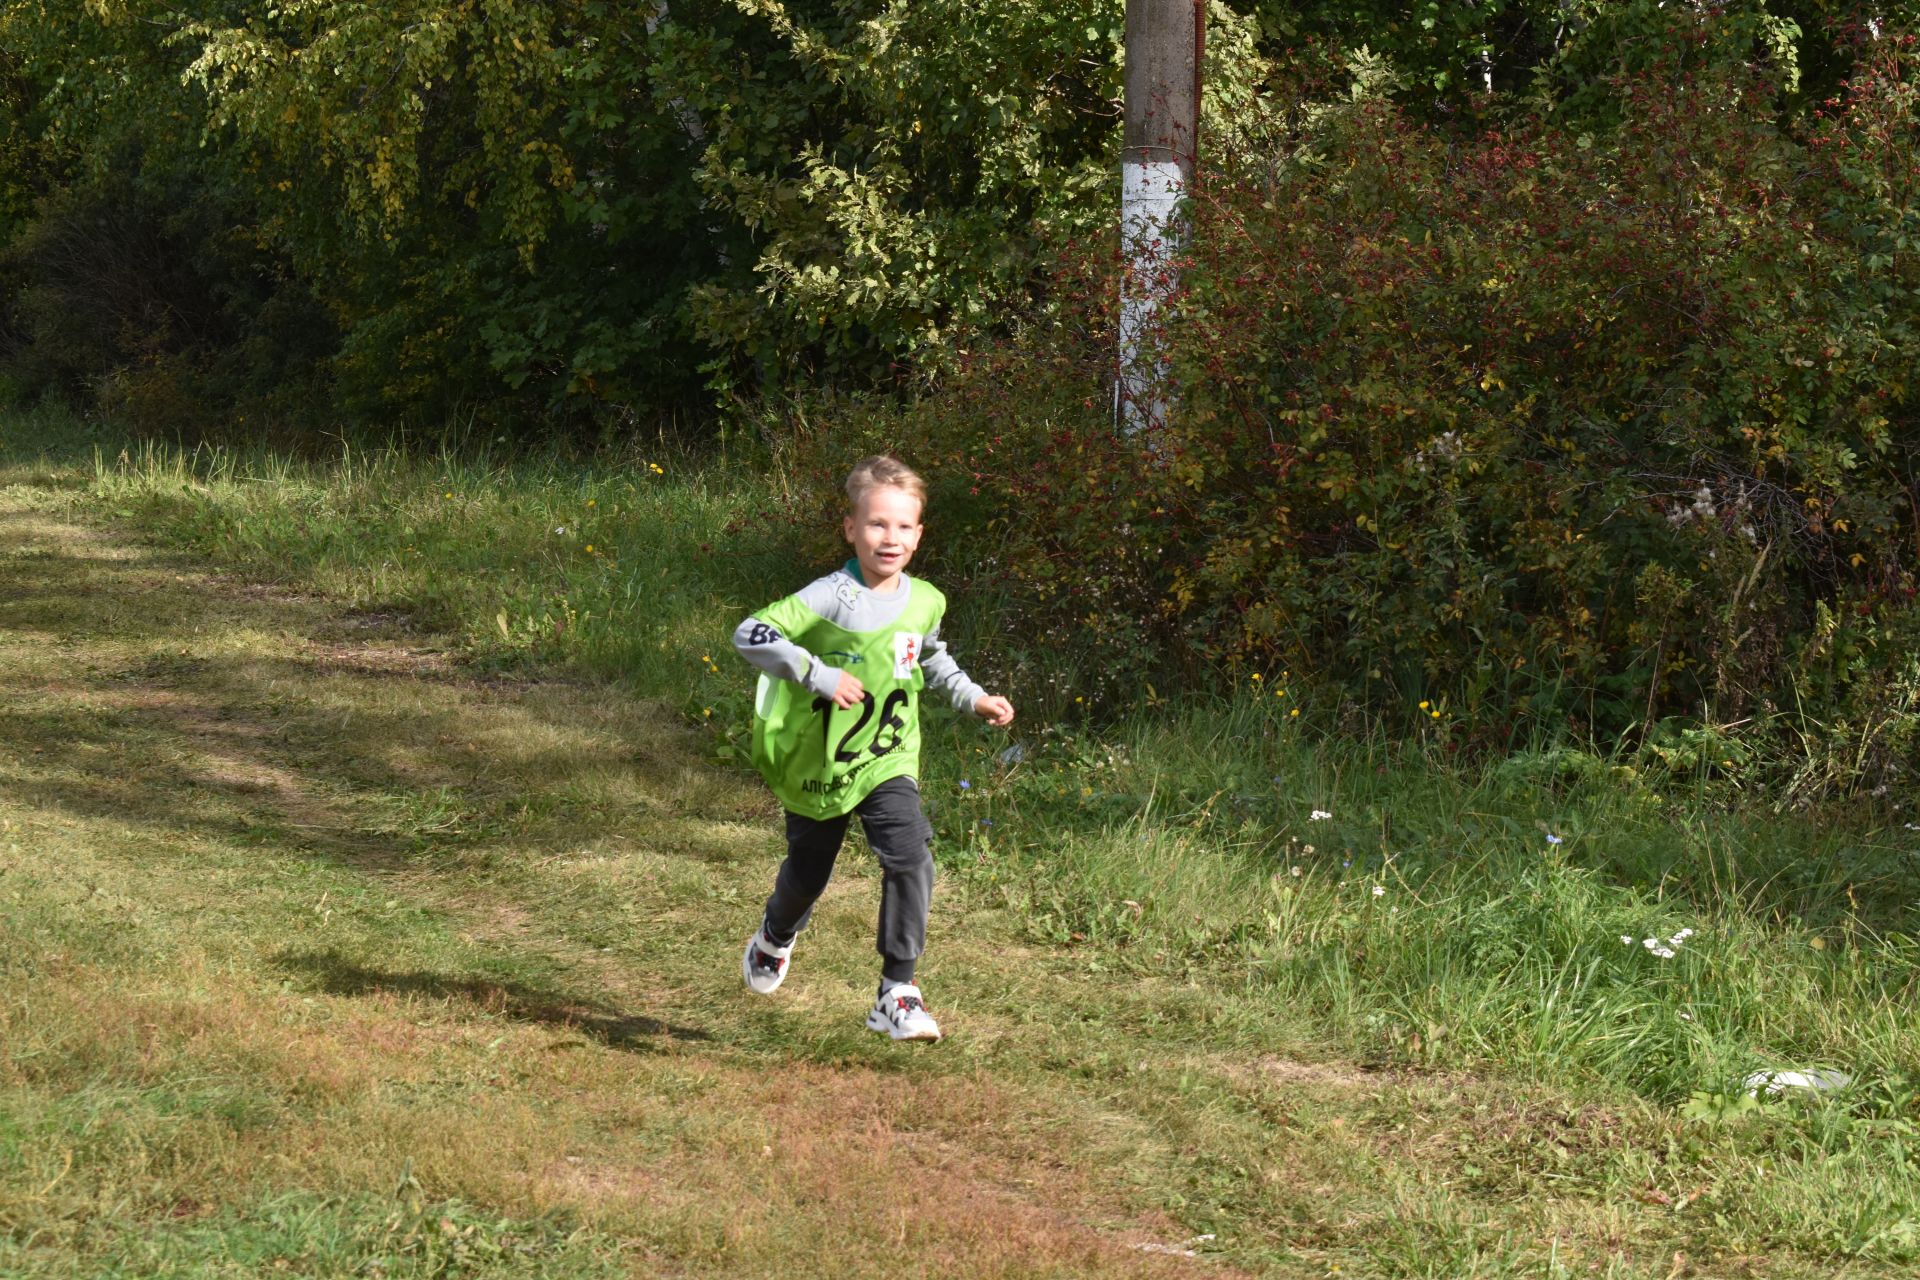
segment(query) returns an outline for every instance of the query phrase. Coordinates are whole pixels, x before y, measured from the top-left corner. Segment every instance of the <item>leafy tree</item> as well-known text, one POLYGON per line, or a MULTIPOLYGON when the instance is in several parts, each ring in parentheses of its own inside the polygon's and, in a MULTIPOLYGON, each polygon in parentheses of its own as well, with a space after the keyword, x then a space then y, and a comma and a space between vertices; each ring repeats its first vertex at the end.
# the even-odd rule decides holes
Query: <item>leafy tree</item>
MULTIPOLYGON (((1505 748, 1516 734, 1655 738, 1677 717, 1740 725, 1800 766, 1777 777, 1785 792, 1903 780, 1920 733, 1920 563, 1920 405, 1911 373, 1920 341, 1920 129, 1914 36, 1887 32, 1859 51, 1846 88, 1791 130, 1780 127, 1777 65, 1744 57, 1703 64, 1689 12, 1670 13, 1669 55, 1607 80, 1608 112, 1566 129, 1553 103, 1468 135, 1398 100, 1404 82, 1377 57, 1352 55, 1198 198, 1182 316, 1167 332, 1180 406, 1152 468, 1112 438, 1103 392, 1111 367, 1113 290, 1097 283, 1045 328, 978 353, 941 393, 848 439, 804 438, 803 460, 906 437, 942 480, 943 526, 971 551, 947 576, 984 571, 1014 646, 1086 661, 1076 697, 1167 684, 1175 673, 1284 672, 1346 714, 1379 717, 1453 747, 1505 748)), ((1063 279, 1101 279, 1098 260, 1071 263, 1063 279)))
MULTIPOLYGON (((860 387, 949 366, 963 334, 1004 332, 1054 304, 1045 266, 1064 245, 1109 240, 1119 119, 1123 6, 1116 0, 659 0, 635 6, 603 0, 275 0, 95 0, 75 6, 0 0, 0 228, 8 228, 15 379, 86 392, 165 365, 167 397, 186 403, 259 402, 258 388, 297 386, 277 411, 331 401, 350 415, 436 424, 473 414, 539 424, 688 409, 801 384, 860 387), (166 323, 142 336, 138 309, 113 302, 85 341, 53 324, 92 285, 67 253, 90 209, 129 202, 160 229, 225 246, 218 254, 168 250, 173 266, 141 286, 142 251, 118 252, 120 289, 180 299, 153 317, 204 309, 188 293, 220 298, 221 325, 166 323)), ((1271 66, 1327 65, 1318 50, 1361 51, 1402 112, 1460 136, 1545 109, 1568 130, 1612 129, 1623 116, 1612 85, 1683 48, 1695 74, 1730 65, 1762 71, 1780 121, 1829 95, 1854 65, 1849 33, 1900 8, 1767 0, 1669 10, 1652 0, 1498 0, 1408 8, 1354 0, 1288 5, 1239 0, 1212 9, 1206 133, 1210 171, 1233 177, 1267 160, 1248 140, 1276 118, 1306 128, 1319 99, 1266 81, 1271 66)))

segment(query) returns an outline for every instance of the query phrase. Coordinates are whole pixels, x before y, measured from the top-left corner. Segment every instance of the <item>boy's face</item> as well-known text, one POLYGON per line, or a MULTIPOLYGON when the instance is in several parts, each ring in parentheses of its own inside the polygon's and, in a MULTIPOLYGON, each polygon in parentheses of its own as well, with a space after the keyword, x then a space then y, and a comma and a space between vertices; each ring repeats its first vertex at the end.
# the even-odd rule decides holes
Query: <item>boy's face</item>
POLYGON ((920 501, 904 490, 893 486, 880 486, 866 491, 845 521, 844 530, 868 585, 887 582, 906 567, 921 538, 920 501))

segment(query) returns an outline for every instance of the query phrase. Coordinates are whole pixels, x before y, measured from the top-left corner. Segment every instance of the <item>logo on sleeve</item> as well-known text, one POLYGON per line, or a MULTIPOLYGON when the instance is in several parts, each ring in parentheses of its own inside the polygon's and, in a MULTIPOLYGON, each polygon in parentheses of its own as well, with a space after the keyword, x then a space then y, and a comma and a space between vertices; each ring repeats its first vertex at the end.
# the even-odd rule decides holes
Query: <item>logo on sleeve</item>
POLYGON ((920 660, 924 636, 917 633, 899 632, 894 635, 894 675, 896 679, 909 679, 920 660))

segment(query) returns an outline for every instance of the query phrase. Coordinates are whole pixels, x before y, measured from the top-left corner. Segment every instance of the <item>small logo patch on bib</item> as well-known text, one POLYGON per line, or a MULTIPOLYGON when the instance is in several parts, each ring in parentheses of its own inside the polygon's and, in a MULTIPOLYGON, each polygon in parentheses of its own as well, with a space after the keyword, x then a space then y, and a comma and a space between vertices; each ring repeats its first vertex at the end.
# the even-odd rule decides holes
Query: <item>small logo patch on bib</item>
POLYGON ((894 676, 898 679, 910 678, 914 669, 920 660, 924 637, 918 633, 900 632, 894 635, 894 676))

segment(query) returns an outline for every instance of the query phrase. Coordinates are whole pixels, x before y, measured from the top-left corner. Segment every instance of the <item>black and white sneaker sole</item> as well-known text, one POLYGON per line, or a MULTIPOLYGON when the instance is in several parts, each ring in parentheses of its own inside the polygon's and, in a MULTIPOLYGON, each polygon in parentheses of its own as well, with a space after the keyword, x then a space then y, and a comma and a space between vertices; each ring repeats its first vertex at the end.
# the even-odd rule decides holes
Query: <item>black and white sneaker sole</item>
POLYGON ((877 1008, 869 1012, 866 1024, 870 1030, 884 1033, 897 1041, 938 1041, 944 1037, 940 1031, 925 1032, 901 1032, 895 1028, 890 1019, 877 1008))

